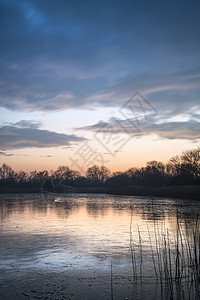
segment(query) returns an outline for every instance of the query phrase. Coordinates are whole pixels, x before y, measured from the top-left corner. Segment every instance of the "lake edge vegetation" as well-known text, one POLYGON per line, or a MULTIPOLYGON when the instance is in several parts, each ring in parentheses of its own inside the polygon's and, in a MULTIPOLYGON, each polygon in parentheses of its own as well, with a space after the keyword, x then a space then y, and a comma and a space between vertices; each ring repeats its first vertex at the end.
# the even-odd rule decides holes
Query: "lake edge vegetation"
POLYGON ((88 168, 84 177, 78 171, 74 170, 67 166, 59 166, 57 170, 48 172, 47 170, 41 171, 31 171, 29 174, 21 170, 16 172, 9 166, 3 163, 0 169, 0 192, 3 193, 11 192, 15 193, 20 192, 39 192, 43 191, 55 193, 68 193, 72 192, 89 193, 107 193, 128 195, 170 197, 194 199, 200 199, 200 148, 188 150, 179 155, 174 156, 166 164, 156 161, 147 162, 146 167, 137 168, 133 167, 124 172, 111 172, 107 167, 103 166, 94 165, 88 168))

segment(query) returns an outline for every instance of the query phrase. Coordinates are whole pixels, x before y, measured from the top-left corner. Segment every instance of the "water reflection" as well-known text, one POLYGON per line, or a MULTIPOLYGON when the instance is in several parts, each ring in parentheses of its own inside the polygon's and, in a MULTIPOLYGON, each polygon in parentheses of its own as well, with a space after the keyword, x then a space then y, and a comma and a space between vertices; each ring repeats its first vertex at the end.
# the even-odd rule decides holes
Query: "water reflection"
POLYGON ((57 197, 52 195, 47 201, 43 201, 39 195, 23 195, 18 195, 0 196, 0 214, 1 222, 3 222, 11 216, 11 215, 20 214, 21 216, 29 214, 30 216, 30 221, 35 214, 42 214, 44 218, 51 210, 51 213, 57 214, 61 217, 66 218, 71 214, 84 207, 87 209, 88 216, 98 217, 100 215, 107 215, 110 210, 117 212, 120 217, 124 212, 129 215, 133 211, 134 215, 146 220, 163 220, 163 218, 171 217, 175 215, 178 207, 180 213, 188 219, 188 220, 193 218, 194 211, 198 208, 199 203, 192 200, 187 201, 185 200, 157 199, 138 197, 129 197, 105 195, 80 195, 76 194, 67 197, 63 196, 57 197))
POLYGON ((153 260, 152 252, 165 247, 165 242, 174 241, 180 225, 183 232, 182 236, 189 240, 193 234, 191 224, 194 224, 194 216, 199 208, 199 203, 194 201, 187 201, 164 199, 155 199, 144 197, 131 197, 89 194, 76 194, 69 197, 50 195, 45 201, 38 195, 26 194, 22 195, 0 195, 0 215, 1 221, 0 234, 0 247, 1 255, 0 266, 2 270, 11 272, 36 269, 61 271, 66 270, 93 270, 97 272, 110 272, 110 258, 112 258, 113 269, 116 277, 123 273, 123 276, 132 276, 134 267, 139 274, 141 266, 141 252, 142 254, 142 267, 145 271, 146 276, 152 276, 153 260), (179 226, 177 222, 177 213, 179 220, 179 226), (132 262, 133 256, 135 266, 132 262))
POLYGON ((163 199, 157 199, 138 197, 130 197, 90 194, 92 195, 80 195, 76 194, 69 197, 62 196, 56 197, 52 195, 47 201, 43 201, 39 195, 24 195, 1 195, 0 206, 1 232, 4 234, 16 227, 15 233, 26 232, 30 234, 33 232, 43 233, 54 232, 61 232, 64 236, 70 229, 74 227, 74 235, 81 235, 82 230, 87 233, 94 228, 98 228, 98 236, 100 240, 108 226, 111 230, 117 227, 118 235, 122 235, 121 229, 126 228, 128 232, 131 215, 133 219, 133 225, 140 226, 146 232, 146 223, 152 224, 156 221, 160 227, 164 221, 166 226, 176 230, 176 220, 177 208, 183 221, 187 218, 187 223, 194 218, 194 214, 198 209, 198 202, 192 201, 187 201, 163 199))

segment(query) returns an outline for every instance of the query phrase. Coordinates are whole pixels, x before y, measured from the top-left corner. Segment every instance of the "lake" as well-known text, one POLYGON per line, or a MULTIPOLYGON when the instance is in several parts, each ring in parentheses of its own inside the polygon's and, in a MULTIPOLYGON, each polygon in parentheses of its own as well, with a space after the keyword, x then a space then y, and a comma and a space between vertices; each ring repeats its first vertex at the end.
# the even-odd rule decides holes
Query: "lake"
POLYGON ((198 214, 200 202, 189 200, 179 200, 162 198, 117 196, 97 194, 44 195, 40 194, 0 194, 0 216, 1 220, 0 235, 0 299, 162 299, 199 299, 199 261, 200 257, 199 248, 200 243, 198 214))

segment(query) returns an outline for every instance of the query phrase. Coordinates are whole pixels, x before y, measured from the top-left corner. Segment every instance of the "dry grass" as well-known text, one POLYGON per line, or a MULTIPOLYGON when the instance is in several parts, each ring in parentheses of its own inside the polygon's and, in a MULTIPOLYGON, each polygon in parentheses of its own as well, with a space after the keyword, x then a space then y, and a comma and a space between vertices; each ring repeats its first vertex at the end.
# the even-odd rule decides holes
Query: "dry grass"
MULTIPOLYGON (((147 228, 149 243, 149 248, 151 253, 152 267, 154 274, 151 280, 159 280, 161 289, 161 292, 165 290, 168 294, 170 299, 200 299, 200 217, 198 212, 191 221, 182 218, 177 211, 176 222, 176 233, 170 233, 167 228, 161 233, 156 221, 154 221, 154 230, 151 234, 147 223, 147 228)), ((131 215, 130 230, 130 239, 131 261, 133 272, 133 280, 136 282, 138 278, 144 278, 143 271, 146 265, 142 263, 145 258, 145 254, 143 252, 143 243, 141 233, 138 227, 138 241, 133 241, 132 232, 132 217, 131 215)))

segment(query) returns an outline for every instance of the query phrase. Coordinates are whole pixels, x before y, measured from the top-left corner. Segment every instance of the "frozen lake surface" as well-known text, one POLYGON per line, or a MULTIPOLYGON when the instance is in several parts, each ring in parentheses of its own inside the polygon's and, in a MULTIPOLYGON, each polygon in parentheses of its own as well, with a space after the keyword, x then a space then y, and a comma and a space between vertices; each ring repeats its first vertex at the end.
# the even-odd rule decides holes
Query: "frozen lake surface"
MULTIPOLYGON (((156 255, 159 250, 163 249, 163 240, 170 244, 172 255, 174 250, 173 246, 177 238, 177 228, 181 230, 183 239, 189 241, 192 234, 189 224, 193 224, 194 217, 199 210, 199 203, 191 200, 160 199, 154 199, 146 197, 135 197, 89 194, 55 195, 24 194, 1 194, 0 199, 0 216, 1 220, 0 235, 0 276, 1 280, 0 293, 0 299, 147 299, 170 299, 169 286, 162 288, 159 276, 156 277, 156 270, 159 274, 159 259, 156 255)), ((188 299, 187 288, 182 288, 181 295, 188 299)), ((198 297, 191 288, 191 299, 198 297)), ((164 282, 164 264, 162 268, 164 282)))

